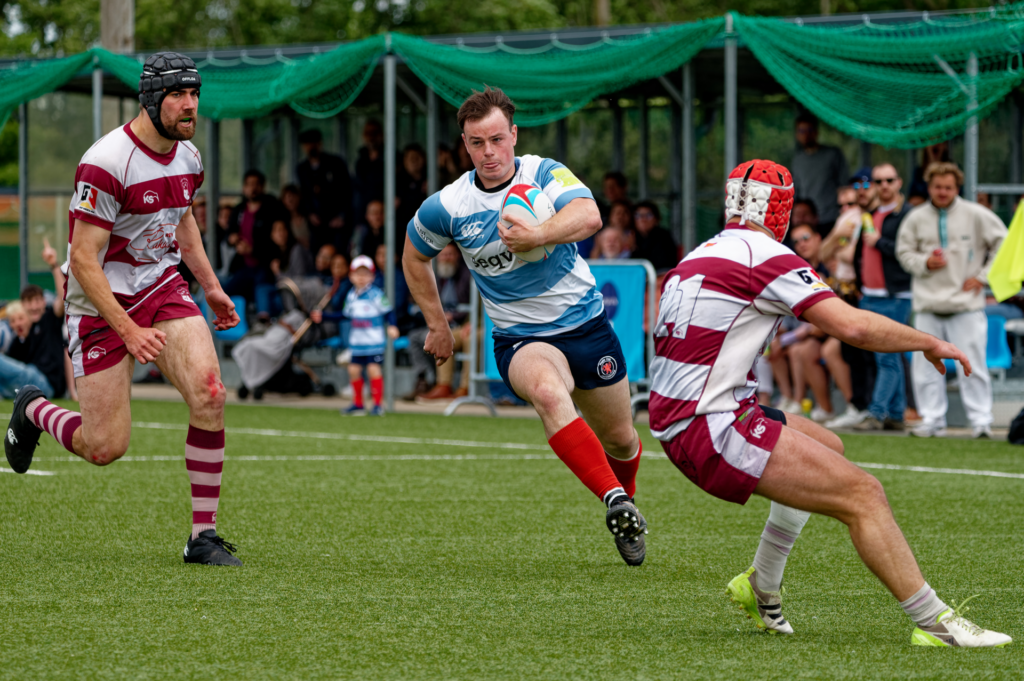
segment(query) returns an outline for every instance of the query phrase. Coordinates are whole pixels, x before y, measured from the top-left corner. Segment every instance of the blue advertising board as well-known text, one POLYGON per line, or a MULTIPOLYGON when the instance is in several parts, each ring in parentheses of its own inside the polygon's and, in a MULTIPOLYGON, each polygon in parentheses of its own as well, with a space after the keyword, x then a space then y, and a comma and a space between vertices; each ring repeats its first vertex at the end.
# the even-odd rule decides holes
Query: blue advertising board
MULTIPOLYGON (((619 340, 625 359, 629 380, 633 382, 647 378, 647 368, 645 360, 646 335, 644 329, 644 310, 646 298, 647 272, 643 264, 629 265, 607 265, 595 262, 587 262, 596 281, 596 287, 604 299, 605 312, 619 340)), ((488 379, 501 380, 494 357, 492 331, 494 327, 488 316, 484 312, 484 372, 488 379)))

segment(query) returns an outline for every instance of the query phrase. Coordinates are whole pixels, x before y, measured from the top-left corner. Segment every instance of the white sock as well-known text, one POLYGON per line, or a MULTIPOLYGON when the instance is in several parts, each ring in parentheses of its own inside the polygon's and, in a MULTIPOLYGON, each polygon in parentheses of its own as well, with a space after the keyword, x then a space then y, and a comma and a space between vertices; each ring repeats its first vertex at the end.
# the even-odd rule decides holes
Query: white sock
POLYGON ((790 552, 803 527, 810 517, 810 513, 791 508, 772 501, 771 509, 753 564, 757 572, 757 581, 759 589, 769 592, 777 592, 781 587, 784 569, 790 552))
POLYGON ((923 627, 935 626, 938 616, 949 608, 937 595, 926 581, 921 589, 908 599, 899 604, 911 619, 918 625, 923 627))

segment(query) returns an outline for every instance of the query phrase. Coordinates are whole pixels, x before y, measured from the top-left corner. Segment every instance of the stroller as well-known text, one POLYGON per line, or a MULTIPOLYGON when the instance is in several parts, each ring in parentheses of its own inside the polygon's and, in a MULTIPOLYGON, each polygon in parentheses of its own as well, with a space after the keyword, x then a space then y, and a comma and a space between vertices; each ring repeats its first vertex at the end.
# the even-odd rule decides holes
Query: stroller
POLYGON ((330 301, 332 292, 316 279, 304 280, 298 283, 288 278, 283 278, 277 282, 286 311, 266 333, 245 337, 230 352, 239 369, 243 385, 238 388, 238 397, 245 400, 251 392, 255 400, 261 400, 265 392, 294 393, 305 396, 317 391, 326 396, 334 395, 335 387, 328 383, 321 385, 319 378, 310 368, 294 357, 296 352, 316 343, 323 334, 321 327, 314 327, 307 311, 311 301, 316 301, 312 309, 322 311, 330 301))

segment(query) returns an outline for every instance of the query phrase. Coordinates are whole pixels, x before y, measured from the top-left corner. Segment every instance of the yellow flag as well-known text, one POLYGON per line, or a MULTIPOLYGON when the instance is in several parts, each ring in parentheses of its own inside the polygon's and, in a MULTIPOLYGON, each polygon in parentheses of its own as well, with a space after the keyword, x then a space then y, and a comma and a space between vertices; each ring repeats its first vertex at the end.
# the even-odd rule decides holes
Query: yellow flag
POLYGON ((989 284, 997 300, 1001 302, 1015 295, 1020 292, 1024 281, 1024 201, 1021 201, 1010 224, 1008 233, 1003 241, 990 270, 988 277, 989 284))

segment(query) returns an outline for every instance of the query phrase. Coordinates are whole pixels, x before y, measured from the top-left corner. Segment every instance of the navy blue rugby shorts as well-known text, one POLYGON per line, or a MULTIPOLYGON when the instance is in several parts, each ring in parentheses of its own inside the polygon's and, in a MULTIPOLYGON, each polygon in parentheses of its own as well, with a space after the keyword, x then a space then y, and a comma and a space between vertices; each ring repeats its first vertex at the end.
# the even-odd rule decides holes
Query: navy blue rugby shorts
POLYGON ((499 372, 506 386, 515 393, 509 378, 509 368, 514 354, 528 344, 538 342, 550 344, 560 351, 567 359, 576 388, 589 390, 614 384, 627 377, 626 365, 620 344, 603 310, 600 315, 578 327, 560 334, 548 336, 508 336, 494 335, 494 353, 499 372))

